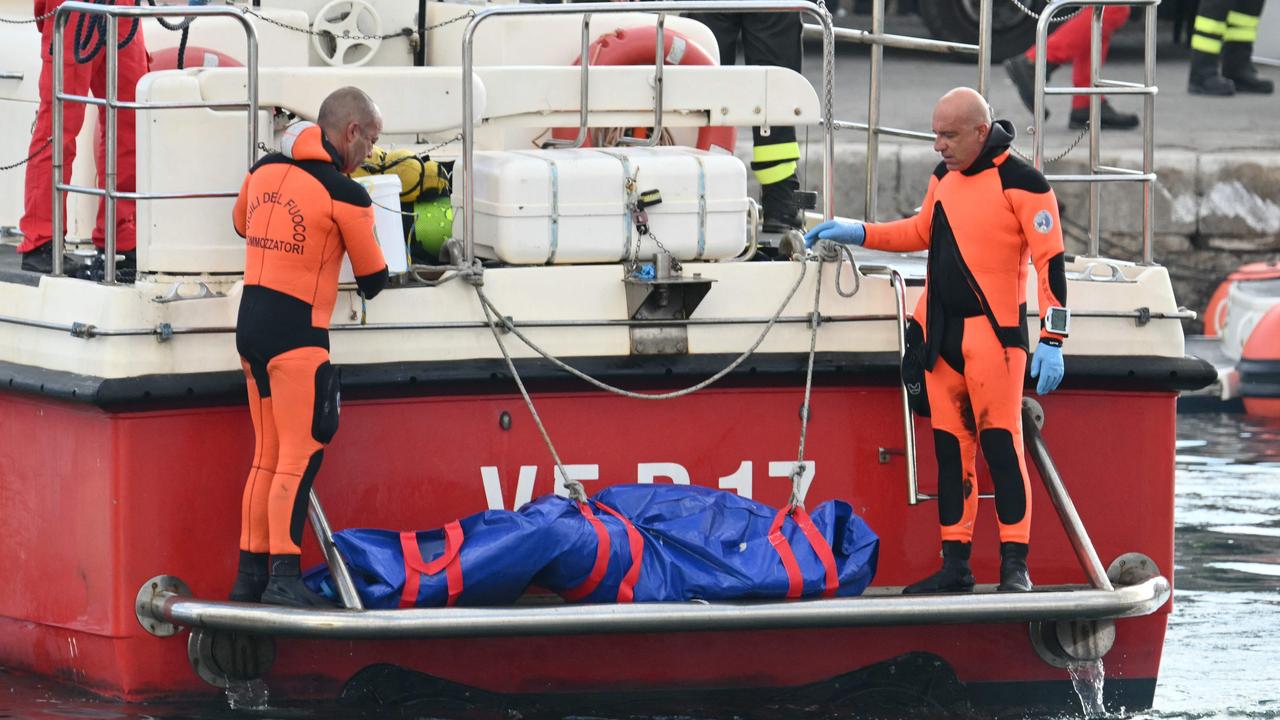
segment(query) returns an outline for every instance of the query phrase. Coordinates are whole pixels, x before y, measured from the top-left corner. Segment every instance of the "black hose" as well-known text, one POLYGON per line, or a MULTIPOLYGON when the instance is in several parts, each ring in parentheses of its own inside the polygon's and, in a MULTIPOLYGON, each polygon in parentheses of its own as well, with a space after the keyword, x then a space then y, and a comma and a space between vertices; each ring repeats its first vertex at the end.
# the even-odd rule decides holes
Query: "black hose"
POLYGON ((176 68, 180 70, 185 69, 185 54, 188 41, 190 26, 182 28, 181 32, 180 41, 177 50, 176 68))
MULTIPOLYGON (((89 64, 105 46, 107 21, 105 15, 89 15, 80 13, 77 20, 74 43, 74 59, 79 64, 89 64)), ((119 42, 117 49, 122 50, 132 42, 139 28, 139 18, 135 17, 125 38, 119 42)), ((93 4, 110 5, 115 4, 113 0, 87 0, 93 4)), ((134 5, 138 4, 140 0, 134 0, 134 5)), ((49 51, 52 55, 52 46, 49 51)))
MULTIPOLYGON (((157 16, 156 18, 160 25, 166 29, 172 31, 183 31, 185 32, 195 18, 190 16, 183 19, 175 23, 170 21, 163 17, 157 16)), ((153 7, 157 6, 155 0, 146 0, 153 7)), ((135 4, 141 5, 140 0, 135 0, 135 4)), ((178 65, 180 70, 182 65, 178 65)))
POLYGON ((414 52, 415 58, 415 65, 421 67, 425 67, 426 63, 426 45, 427 41, 426 30, 427 0, 418 0, 417 27, 418 45, 414 52))

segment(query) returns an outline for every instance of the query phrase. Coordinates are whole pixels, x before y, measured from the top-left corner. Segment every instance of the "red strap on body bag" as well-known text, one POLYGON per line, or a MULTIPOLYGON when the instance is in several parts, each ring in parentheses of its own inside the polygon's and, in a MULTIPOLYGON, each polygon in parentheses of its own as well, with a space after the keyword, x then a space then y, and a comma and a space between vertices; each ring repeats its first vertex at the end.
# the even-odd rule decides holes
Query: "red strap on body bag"
POLYGON ((446 573, 446 580, 448 592, 447 606, 454 606, 463 589, 464 584, 459 552, 464 539, 464 534, 459 522, 455 521, 445 525, 445 548, 441 555, 429 563, 424 562, 417 540, 417 533, 412 531, 401 532, 400 537, 404 559, 406 579, 399 604, 400 608, 415 607, 422 575, 435 575, 443 569, 446 573))

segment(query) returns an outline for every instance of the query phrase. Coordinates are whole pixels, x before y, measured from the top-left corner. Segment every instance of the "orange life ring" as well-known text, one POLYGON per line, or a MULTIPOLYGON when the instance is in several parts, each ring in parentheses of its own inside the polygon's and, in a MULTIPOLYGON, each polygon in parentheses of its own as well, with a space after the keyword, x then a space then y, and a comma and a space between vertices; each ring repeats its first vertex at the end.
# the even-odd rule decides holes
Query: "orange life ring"
POLYGON ((1218 336, 1221 330, 1220 326, 1226 309, 1225 304, 1229 288, 1237 282, 1243 281, 1266 280, 1280 278, 1280 264, 1274 261, 1249 263, 1240 267, 1234 271, 1217 287, 1207 304, 1204 315, 1204 334, 1208 336, 1218 336))
MULTIPOLYGON (((208 48, 197 46, 189 46, 185 49, 184 60, 184 67, 189 68, 214 67, 239 67, 243 64, 227 54, 208 48)), ((153 71, 177 69, 178 48, 170 47, 151 52, 149 69, 153 71)))
MULTIPOLYGON (((589 65, 652 65, 655 59, 656 41, 656 27, 647 26, 619 29, 596 40, 588 47, 589 65)), ((699 45, 677 32, 664 28, 663 44, 665 65, 717 65, 716 61, 699 45)), ((732 153, 735 149, 737 130, 730 126, 704 126, 699 128, 696 145, 700 149, 709 151, 714 145, 732 153)), ((577 128, 554 128, 551 136, 557 139, 572 140, 577 136, 577 128)), ((573 65, 579 65, 582 58, 578 58, 573 65)))

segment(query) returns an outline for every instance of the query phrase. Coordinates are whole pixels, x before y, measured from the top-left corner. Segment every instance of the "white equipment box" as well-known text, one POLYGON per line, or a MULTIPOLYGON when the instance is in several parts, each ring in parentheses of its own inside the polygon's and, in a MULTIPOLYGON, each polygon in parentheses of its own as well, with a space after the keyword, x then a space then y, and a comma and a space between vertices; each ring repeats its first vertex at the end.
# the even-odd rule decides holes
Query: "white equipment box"
MULTIPOLYGON (((475 239, 477 256, 515 264, 601 263, 652 259, 660 250, 652 237, 641 237, 631 210, 640 194, 655 190, 661 193, 661 203, 647 208, 649 231, 679 261, 734 258, 745 250, 748 206, 746 168, 734 155, 673 146, 669 147, 594 148, 475 152, 475 239), (628 177, 636 180, 629 189, 628 177)), ((464 199, 460 184, 456 185, 453 197, 455 217, 461 216, 464 199)), ((461 235, 462 222, 454 222, 455 235, 461 235)))

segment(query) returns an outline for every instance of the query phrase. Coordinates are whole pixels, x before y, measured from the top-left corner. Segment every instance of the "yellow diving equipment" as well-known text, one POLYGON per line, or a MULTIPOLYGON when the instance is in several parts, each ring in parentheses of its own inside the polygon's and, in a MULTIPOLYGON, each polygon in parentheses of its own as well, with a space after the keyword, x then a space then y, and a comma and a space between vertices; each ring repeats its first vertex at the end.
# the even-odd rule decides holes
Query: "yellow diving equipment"
POLYGON ((422 159, 409 149, 389 150, 374 146, 370 153, 356 170, 351 173, 352 178, 370 175, 392 174, 399 176, 402 182, 402 191, 399 196, 402 203, 413 203, 424 193, 431 197, 449 192, 449 180, 442 174, 438 162, 422 159))

